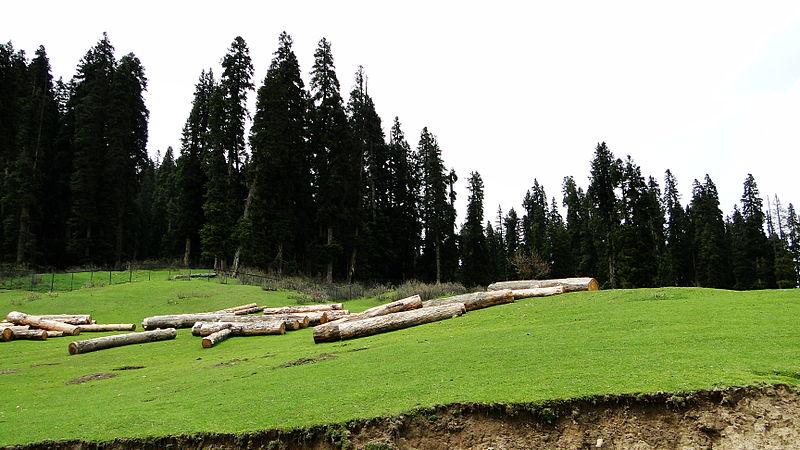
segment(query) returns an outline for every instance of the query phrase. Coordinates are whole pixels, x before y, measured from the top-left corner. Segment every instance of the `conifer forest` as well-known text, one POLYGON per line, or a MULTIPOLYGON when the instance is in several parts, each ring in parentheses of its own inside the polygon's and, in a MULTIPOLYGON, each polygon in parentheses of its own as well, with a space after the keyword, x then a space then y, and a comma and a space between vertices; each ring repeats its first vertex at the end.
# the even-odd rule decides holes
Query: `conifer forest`
POLYGON ((759 191, 756 178, 743 172, 740 203, 721 206, 712 172, 692 184, 691 198, 681 198, 674 173, 646 174, 631 156, 622 156, 611 143, 597 142, 592 159, 579 166, 587 173, 565 174, 560 192, 547 192, 536 179, 508 181, 530 184, 519 211, 484 204, 484 183, 479 172, 456 174, 445 162, 434 129, 406 130, 400 117, 379 118, 361 67, 344 86, 337 76, 331 42, 321 38, 313 55, 313 63, 306 86, 290 34, 281 33, 264 80, 256 80, 248 44, 237 36, 221 59, 222 73, 199 72, 178 147, 147 154, 149 112, 144 99, 148 84, 146 65, 134 54, 118 55, 106 34, 83 55, 71 80, 54 79, 44 46, 30 54, 8 43, 0 46, 0 263, 11 268, 122 267, 134 261, 178 261, 182 264, 228 270, 251 267, 278 275, 303 275, 329 282, 459 281, 468 286, 484 286, 497 280, 594 276, 606 288, 693 286, 746 290, 797 287, 800 264, 800 222, 793 204, 759 191), (468 186, 466 217, 456 217, 456 183, 468 186), (581 187, 574 177, 588 173, 588 184, 581 187), (247 108, 250 96, 256 96, 255 110, 247 108))

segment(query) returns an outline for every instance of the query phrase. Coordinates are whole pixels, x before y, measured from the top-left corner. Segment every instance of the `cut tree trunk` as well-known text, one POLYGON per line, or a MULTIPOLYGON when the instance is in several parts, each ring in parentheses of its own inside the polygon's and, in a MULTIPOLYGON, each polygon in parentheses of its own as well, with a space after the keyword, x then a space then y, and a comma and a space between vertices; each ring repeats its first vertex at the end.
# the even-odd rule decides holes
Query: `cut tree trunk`
POLYGON ((335 303, 333 304, 305 305, 298 305, 270 308, 264 308, 264 315, 279 314, 290 314, 314 312, 321 311, 342 310, 344 306, 340 303, 335 303))
POLYGON ((458 304, 464 304, 467 311, 471 311, 501 304, 511 303, 515 300, 511 290, 502 290, 500 291, 480 292, 464 294, 445 298, 430 300, 423 302, 423 308, 455 303, 458 304))
POLYGON ((83 332, 99 332, 122 331, 135 331, 137 325, 133 324, 89 324, 87 325, 78 325, 78 328, 83 332))
POLYGON ((515 300, 536 297, 542 297, 555 295, 564 293, 565 291, 563 286, 556 286, 552 287, 540 288, 535 288, 515 290, 512 291, 515 300))
POLYGON ((51 320, 42 319, 35 316, 30 316, 24 313, 13 311, 6 316, 7 321, 20 325, 28 325, 31 327, 51 331, 62 331, 64 334, 72 336, 78 335, 80 331, 77 326, 51 320))
POLYGON ((328 322, 317 326, 314 330, 315 334, 320 334, 325 335, 331 333, 335 333, 339 323, 381 316, 392 313, 422 308, 421 298, 418 294, 410 297, 374 307, 359 313, 345 315, 336 319, 332 314, 334 311, 327 312, 328 318, 328 322))
POLYGON ((255 303, 248 303, 250 304, 241 305, 223 309, 216 312, 227 312, 232 313, 239 310, 253 308, 259 306, 255 303))
POLYGON ((324 318, 321 323, 331 322, 332 321, 339 320, 352 316, 348 310, 332 310, 323 312, 324 318))
POLYGON ((11 340, 46 340, 49 336, 48 331, 39 329, 31 329, 29 330, 24 330, 16 331, 12 332, 11 340))
POLYGON ((232 322, 261 322, 284 321, 288 319, 304 321, 305 315, 275 315, 265 316, 261 315, 255 316, 239 316, 228 313, 201 313, 197 314, 186 314, 155 316, 145 318, 142 323, 143 329, 148 330, 162 328, 190 328, 197 322, 217 322, 221 321, 232 322))
POLYGON ((15 325, 11 323, 3 323, 5 324, 0 324, 0 330, 8 328, 12 331, 22 331, 30 329, 31 328, 27 325, 15 325))
POLYGON ((599 284, 595 278, 583 277, 585 278, 569 278, 559 279, 537 280, 524 280, 497 282, 489 285, 487 290, 494 291, 506 289, 517 290, 536 288, 545 288, 549 287, 562 286, 565 292, 584 291, 594 291, 599 290, 599 284))
POLYGON ((202 348, 210 348, 219 343, 229 338, 232 334, 231 329, 222 329, 218 331, 207 336, 202 339, 202 348))
POLYGON ((234 311, 233 312, 234 315, 246 315, 250 314, 259 313, 263 311, 263 307, 256 306, 246 309, 242 309, 234 311))
POLYGON ((69 353, 72 355, 86 353, 99 350, 128 345, 146 343, 174 339, 176 336, 176 329, 171 328, 157 330, 109 336, 92 339, 73 342, 69 344, 69 353))
POLYGON ((328 342, 339 340, 352 339, 396 330, 459 316, 467 312, 463 303, 454 303, 398 312, 360 320, 339 322, 335 327, 315 327, 314 332, 315 343, 328 342))
POLYGON ((91 324, 92 320, 91 315, 84 315, 56 314, 58 315, 41 315, 35 316, 42 319, 55 321, 59 322, 66 323, 73 325, 80 325, 91 324))
POLYGON ((47 338, 56 338, 65 336, 63 332, 59 331, 47 331, 47 338))
POLYGON ((13 336, 13 331, 10 327, 7 327, 0 329, 0 341, 5 342, 12 340, 13 336))
POLYGON ((198 336, 208 336, 221 330, 229 329, 234 336, 278 335, 285 334, 285 324, 282 322, 255 322, 251 323, 243 322, 199 322, 192 327, 192 334, 198 336))
MULTIPOLYGON (((307 326, 315 326, 327 322, 331 320, 327 314, 335 311, 312 311, 313 312, 282 314, 275 314, 259 316, 264 320, 274 319, 287 320, 299 320, 304 322, 307 321, 307 326)), ((341 311, 336 310, 337 315, 331 315, 331 317, 340 317, 340 313, 349 313, 345 310, 341 311)), ((256 317, 254 316, 242 316, 245 317, 256 317)))

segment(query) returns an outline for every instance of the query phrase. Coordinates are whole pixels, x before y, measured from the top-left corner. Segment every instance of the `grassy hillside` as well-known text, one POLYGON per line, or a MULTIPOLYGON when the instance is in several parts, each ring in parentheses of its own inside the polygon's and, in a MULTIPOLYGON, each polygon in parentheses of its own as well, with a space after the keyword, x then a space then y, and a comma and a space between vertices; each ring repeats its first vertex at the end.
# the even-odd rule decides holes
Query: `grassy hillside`
MULTIPOLYGON (((82 438, 92 440, 197 432, 239 432, 268 428, 301 426, 397 413, 418 407, 455 402, 529 402, 602 394, 694 390, 719 386, 777 382, 800 385, 800 290, 747 292, 669 288, 665 289, 591 292, 528 300, 468 313, 463 317, 353 341, 314 345, 310 328, 280 336, 233 338, 212 349, 201 349, 200 340, 181 329, 176 340, 69 356, 66 348, 72 337, 45 341, 0 343, 0 446, 53 439, 82 438), (115 377, 71 385, 68 381, 91 374, 111 374, 115 377), (135 370, 117 370, 127 366, 144 366, 135 370)), ((275 306, 293 303, 286 293, 265 292, 256 287, 225 285, 204 281, 149 281, 49 295, 0 291, 0 313, 13 309, 33 313, 92 313, 99 322, 140 322, 145 315, 211 310, 252 301, 275 306)), ((358 311, 377 304, 370 299, 346 303, 348 308, 358 311)))

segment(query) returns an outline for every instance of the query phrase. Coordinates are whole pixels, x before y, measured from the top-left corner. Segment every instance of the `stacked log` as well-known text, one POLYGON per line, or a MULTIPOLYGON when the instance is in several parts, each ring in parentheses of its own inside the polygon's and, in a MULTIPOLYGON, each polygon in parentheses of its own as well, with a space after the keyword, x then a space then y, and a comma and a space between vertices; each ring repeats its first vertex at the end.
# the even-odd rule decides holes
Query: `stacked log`
POLYGON ((599 284, 595 278, 583 277, 585 278, 570 278, 560 279, 538 280, 524 280, 497 282, 489 285, 487 290, 494 291, 507 289, 516 290, 539 288, 546 288, 560 286, 564 288, 564 292, 585 291, 594 291, 599 290, 599 284))
POLYGON ((202 343, 202 348, 210 348, 219 343, 229 338, 232 334, 231 329, 222 329, 203 338, 202 343))
POLYGON ((137 325, 133 324, 89 324, 85 325, 77 325, 81 332, 99 332, 122 331, 135 331, 137 325))
POLYGON ((271 321, 269 322, 198 322, 192 328, 192 334, 196 336, 208 336, 223 330, 227 329, 231 331, 232 335, 237 336, 281 335, 285 333, 285 325, 283 321, 271 321))
POLYGON ((176 329, 171 328, 143 332, 109 336, 73 342, 69 344, 69 351, 70 355, 80 354, 105 349, 122 346, 136 344, 153 342, 172 339, 176 338, 176 329))
POLYGON ((6 320, 17 325, 28 325, 33 328, 51 331, 60 331, 67 335, 73 336, 78 335, 80 331, 77 326, 52 320, 42 319, 36 316, 32 316, 16 311, 12 311, 6 316, 6 320))
POLYGON ((536 288, 513 290, 512 291, 513 296, 515 300, 529 298, 538 297, 542 297, 560 294, 565 292, 563 286, 553 286, 555 287, 536 288))
MULTIPOLYGON (((332 321, 316 326, 314 330, 315 339, 318 334, 324 343, 330 334, 332 336, 338 334, 338 325, 343 322, 348 321, 360 320, 384 315, 392 313, 422 308, 421 296, 415 295, 410 297, 374 307, 366 310, 360 313, 350 314, 332 321)), ((334 311, 329 311, 328 314, 334 311)))
POLYGON ((54 315, 41 315, 35 316, 41 319, 55 321, 69 324, 74 325, 84 325, 93 323, 91 315, 75 314, 77 315, 67 314, 56 314, 54 315))
MULTIPOLYGON (((12 331, 11 336, 9 340, 46 340, 49 336, 49 332, 45 330, 37 329, 30 329, 28 330, 12 331)), ((60 332, 53 332, 55 337, 60 332)))
POLYGON ((340 303, 335 303, 333 304, 303 305, 298 305, 270 308, 264 308, 263 312, 265 315, 284 314, 289 314, 306 313, 322 311, 339 310, 343 310, 343 305, 340 303))
POLYGON ((215 312, 222 313, 233 313, 236 311, 248 309, 259 306, 255 303, 251 303, 249 304, 241 305, 224 309, 215 312))
POLYGON ((445 298, 426 301, 422 303, 423 308, 451 304, 464 304, 467 311, 479 309, 501 304, 512 303, 514 300, 514 296, 511 290, 505 290, 470 293, 445 298))
POLYGON ((465 305, 460 302, 440 305, 398 312, 375 317, 351 321, 344 321, 337 323, 335 327, 315 327, 314 336, 315 343, 328 342, 339 340, 353 339, 396 330, 459 316, 466 312, 465 305))
POLYGON ((230 313, 202 313, 198 314, 183 314, 154 316, 148 317, 143 320, 142 325, 145 330, 149 330, 163 328, 189 328, 198 322, 217 322, 221 321, 230 322, 259 322, 281 320, 285 322, 295 320, 300 321, 300 327, 308 326, 310 318, 305 315, 242 316, 238 316, 230 313))

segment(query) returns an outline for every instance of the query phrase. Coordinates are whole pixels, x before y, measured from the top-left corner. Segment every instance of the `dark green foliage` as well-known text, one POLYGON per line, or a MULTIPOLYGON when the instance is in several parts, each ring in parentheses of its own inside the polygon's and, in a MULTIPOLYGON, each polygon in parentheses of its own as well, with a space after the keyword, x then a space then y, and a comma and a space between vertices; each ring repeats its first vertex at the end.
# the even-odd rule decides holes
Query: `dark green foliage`
POLYGON ((623 167, 621 180, 622 194, 619 202, 621 223, 616 232, 619 253, 616 257, 618 273, 618 284, 623 287, 651 287, 655 285, 658 270, 659 246, 663 236, 657 236, 656 230, 660 230, 662 224, 653 222, 653 218, 658 217, 663 221, 663 214, 660 209, 657 187, 652 188, 647 185, 639 167, 628 157, 623 167))
POLYGON ((539 184, 538 180, 534 179, 533 187, 527 191, 523 201, 523 206, 525 213, 522 218, 522 233, 524 252, 531 257, 535 259, 540 259, 546 262, 549 260, 551 250, 547 235, 548 202, 544 187, 539 184))
MULTIPOLYGON (((487 239, 483 228, 484 208, 483 204, 484 198, 484 184, 478 172, 472 172, 467 182, 469 194, 468 198, 466 218, 460 232, 459 241, 459 246, 461 257, 461 273, 462 283, 466 286, 484 286, 491 282, 490 275, 495 275, 487 268, 491 266, 491 261, 488 255, 487 239)), ((491 224, 487 228, 492 229, 491 224)))
POLYGON ((616 272, 617 268, 617 255, 618 247, 616 230, 620 223, 618 201, 615 191, 620 185, 622 178, 622 161, 615 158, 604 142, 597 145, 594 157, 591 163, 590 182, 587 191, 587 197, 591 205, 590 216, 590 226, 593 236, 598 259, 597 272, 596 278, 603 284, 613 288, 619 285, 616 272))
POLYGON ((178 194, 178 172, 172 147, 169 147, 155 170, 155 185, 153 197, 153 223, 155 240, 158 250, 150 255, 152 257, 170 259, 177 258, 180 252, 179 248, 181 243, 177 233, 178 208, 180 198, 178 194))
POLYGON ((507 279, 516 279, 519 275, 515 267, 512 263, 514 257, 521 249, 521 242, 520 233, 521 223, 514 208, 511 208, 507 214, 503 219, 503 234, 505 247, 506 263, 508 268, 507 279))
POLYGON ((574 177, 565 177, 563 184, 563 200, 562 204, 566 209, 566 227, 569 238, 570 257, 568 267, 572 267, 571 274, 575 276, 581 276, 597 273, 597 259, 594 242, 590 226, 590 216, 591 206, 587 197, 582 189, 575 184, 574 177))
POLYGON ((274 56, 264 81, 257 94, 257 102, 250 139, 252 154, 249 169, 253 186, 253 196, 248 218, 243 225, 244 232, 243 259, 249 264, 280 272, 302 268, 314 228, 314 207, 312 193, 311 153, 307 141, 308 110, 309 102, 300 74, 298 61, 292 50, 292 38, 284 32, 279 36, 279 47, 274 56))
POLYGON ((546 231, 548 246, 550 250, 548 260, 551 275, 556 278, 567 277, 573 275, 574 265, 571 260, 570 236, 567 230, 566 225, 559 211, 555 198, 553 198, 551 204, 547 217, 547 226, 546 231))
POLYGON ((703 287, 730 288, 732 284, 731 277, 729 242, 726 238, 726 229, 719 203, 719 199, 716 187, 710 177, 706 175, 704 184, 695 179, 693 187, 693 197, 689 207, 689 213, 693 238, 694 274, 695 284, 703 287))
POLYGON ((387 221, 392 230, 391 237, 395 264, 390 264, 393 279, 407 280, 416 276, 422 229, 420 210, 420 168, 418 155, 414 153, 409 145, 401 128, 399 118, 395 117, 391 130, 387 153, 388 183, 387 189, 389 206, 387 213, 387 221))
POLYGON ((774 247, 764 233, 765 219, 765 214, 763 210, 763 201, 760 197, 757 185, 752 174, 748 174, 744 184, 744 190, 741 200, 741 213, 736 209, 731 222, 731 244, 733 272, 735 280, 734 289, 760 289, 776 287, 775 274, 775 260, 774 247))
POLYGON ((691 226, 686 210, 680 205, 680 197, 676 181, 670 170, 666 170, 663 198, 663 202, 667 217, 665 235, 665 253, 661 270, 661 280, 664 285, 679 286, 690 286, 693 279, 693 263, 691 226))

